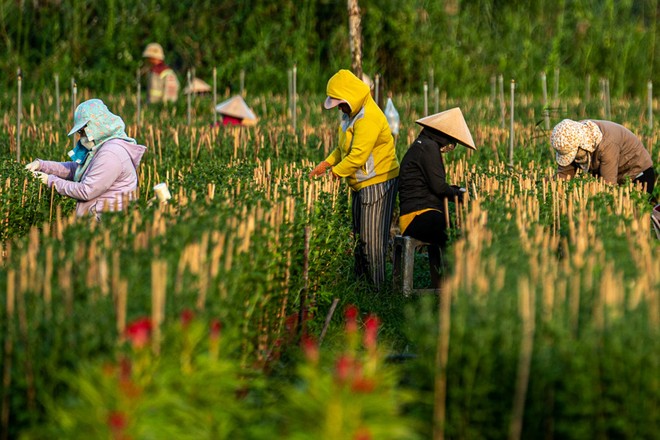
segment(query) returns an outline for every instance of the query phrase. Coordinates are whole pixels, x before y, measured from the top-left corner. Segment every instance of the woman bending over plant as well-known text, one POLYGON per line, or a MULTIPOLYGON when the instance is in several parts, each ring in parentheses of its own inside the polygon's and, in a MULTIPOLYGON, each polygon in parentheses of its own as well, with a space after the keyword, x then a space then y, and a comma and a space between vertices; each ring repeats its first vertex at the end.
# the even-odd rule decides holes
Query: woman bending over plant
POLYGON ((49 187, 54 187, 57 192, 77 200, 76 212, 79 217, 88 214, 94 215, 98 221, 101 211, 115 211, 122 210, 127 200, 131 200, 137 187, 137 168, 147 148, 126 135, 124 120, 109 111, 106 105, 100 99, 91 99, 80 104, 74 113, 74 126, 67 135, 79 135, 75 148, 68 153, 72 160, 67 162, 57 162, 38 159, 26 165, 26 169, 33 171, 38 178, 49 187))

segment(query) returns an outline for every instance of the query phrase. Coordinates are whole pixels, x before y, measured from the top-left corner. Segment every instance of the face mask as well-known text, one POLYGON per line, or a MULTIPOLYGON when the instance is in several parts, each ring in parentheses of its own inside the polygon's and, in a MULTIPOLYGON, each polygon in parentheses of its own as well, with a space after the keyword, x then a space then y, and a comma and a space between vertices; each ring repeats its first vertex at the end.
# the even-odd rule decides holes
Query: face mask
POLYGON ((589 169, 590 163, 590 159, 591 155, 587 151, 580 149, 579 149, 574 161, 578 167, 584 171, 588 171, 589 169))
POLYGON ((440 152, 443 153, 447 153, 452 151, 456 148, 456 144, 455 143, 451 143, 453 144, 450 144, 440 147, 440 152))
POLYGON ((79 140, 76 144, 74 149, 68 152, 68 154, 73 161, 79 164, 83 163, 86 157, 89 152, 89 149, 85 148, 79 140))
POLYGON ((90 150, 94 147, 95 143, 94 143, 93 139, 88 136, 81 136, 79 141, 86 149, 90 150))

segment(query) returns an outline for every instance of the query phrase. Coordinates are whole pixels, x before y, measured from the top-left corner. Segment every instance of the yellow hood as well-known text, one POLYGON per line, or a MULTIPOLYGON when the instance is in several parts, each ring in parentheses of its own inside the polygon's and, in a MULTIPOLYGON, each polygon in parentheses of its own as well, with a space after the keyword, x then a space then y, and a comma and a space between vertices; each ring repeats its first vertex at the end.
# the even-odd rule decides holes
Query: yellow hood
POLYGON ((365 105, 365 101, 370 94, 369 86, 362 81, 349 70, 341 69, 328 80, 326 91, 328 96, 345 101, 351 106, 351 117, 358 113, 361 108, 365 105))

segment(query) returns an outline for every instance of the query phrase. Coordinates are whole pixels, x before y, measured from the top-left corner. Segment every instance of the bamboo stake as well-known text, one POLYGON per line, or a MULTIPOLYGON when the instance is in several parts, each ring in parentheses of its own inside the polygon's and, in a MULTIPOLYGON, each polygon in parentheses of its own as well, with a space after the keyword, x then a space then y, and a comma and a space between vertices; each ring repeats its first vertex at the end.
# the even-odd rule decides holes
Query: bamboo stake
POLYGON ((116 300, 116 326, 119 342, 122 343, 124 339, 126 324, 127 291, 128 291, 127 287, 128 285, 127 281, 119 279, 117 283, 116 300))
POLYGON ((161 325, 164 318, 166 286, 167 284, 167 261, 153 260, 151 265, 152 299, 152 308, 151 319, 153 330, 152 350, 157 356, 160 352, 161 336, 161 325))
POLYGON ((245 71, 246 70, 242 69, 240 71, 240 78, 239 76, 240 84, 240 95, 244 97, 245 97, 245 71))
POLYGON ((548 109, 547 83, 546 73, 542 71, 541 76, 542 85, 543 101, 543 111, 545 126, 545 130, 548 131, 550 130, 549 107, 548 109))
POLYGON ((55 99, 56 105, 56 120, 60 121, 60 100, 59 79, 59 74, 55 73, 54 78, 55 82, 55 86, 56 100, 55 99))
POLYGON ((141 102, 141 86, 140 69, 138 66, 136 76, 137 89, 136 96, 136 126, 139 127, 140 125, 141 102))
POLYGON ((213 69, 213 127, 217 127, 217 113, 215 109, 216 109, 217 103, 217 69, 215 66, 213 69))
POLYGON ((500 106, 501 120, 501 128, 505 128, 505 110, 506 104, 505 106, 504 98, 503 75, 499 75, 498 77, 499 95, 500 106))
POLYGON ((327 315, 325 321, 323 328, 318 341, 318 345, 320 346, 324 338, 334 313, 339 301, 339 298, 334 298, 333 302, 327 315))
POLYGON ((22 74, 20 66, 17 71, 17 115, 16 134, 17 162, 21 162, 21 128, 22 106, 22 74))
MULTIPOLYGON (((27 404, 30 413, 33 413, 36 408, 36 393, 34 375, 34 370, 31 355, 31 346, 29 336, 29 327, 25 299, 25 294, 27 286, 27 280, 22 279, 15 298, 19 324, 20 335, 22 340, 22 344, 24 352, 25 372, 25 376, 27 388, 26 392, 27 404)), ((26 255, 22 255, 21 260, 21 277, 24 278, 24 275, 27 271, 27 260, 26 255)))
POLYGON ((306 226, 304 230, 304 242, 303 265, 303 288, 300 294, 300 304, 298 320, 300 325, 299 330, 304 335, 304 328, 305 324, 304 320, 308 307, 311 306, 315 303, 315 297, 308 306, 307 295, 309 284, 309 259, 310 233, 310 226, 306 226))
POLYGON ((554 107, 558 107, 559 105, 559 84, 560 70, 561 69, 557 68, 554 71, 554 88, 553 103, 554 107))
POLYGON ((438 333, 438 339, 435 362, 436 366, 435 377, 435 386, 434 417, 433 440, 443 440, 444 436, 446 413, 446 402, 447 370, 450 338, 451 320, 451 292, 447 283, 444 288, 440 290, 438 333))
POLYGON ((514 128, 515 112, 515 80, 512 79, 510 88, 511 92, 510 105, 510 125, 509 148, 509 167, 512 168, 513 166, 514 142, 515 142, 514 138, 515 134, 514 128))
POLYGON ((611 118, 611 105, 610 90, 609 79, 605 80, 606 100, 606 109, 607 119, 610 120, 611 118))
POLYGON ((187 102, 187 123, 188 127, 190 127, 192 123, 192 111, 191 106, 192 106, 191 102, 192 94, 192 80, 191 73, 190 69, 188 69, 187 74, 187 83, 188 87, 187 102))
POLYGON ((522 321, 522 332, 515 393, 514 395, 512 415, 509 432, 509 440, 516 440, 521 438, 522 427, 524 412, 524 408, 530 373, 533 348, 533 342, 535 327, 535 299, 534 290, 527 279, 521 279, 518 286, 519 292, 519 309, 522 321))
MULTIPOLYGON (((71 112, 72 116, 72 124, 74 123, 75 119, 75 111, 77 104, 77 85, 74 78, 71 79, 72 95, 72 108, 71 112)), ((72 136, 72 149, 75 149, 76 142, 75 137, 75 136, 76 135, 72 136)))
POLYGON ((648 112, 648 127, 650 132, 649 134, 653 139, 653 84, 650 79, 647 84, 647 90, 648 112))
POLYGON ((292 69, 292 122, 294 134, 297 130, 297 67, 295 63, 292 69))
POLYGON ((434 80, 434 69, 432 66, 429 70, 429 76, 428 80, 429 90, 433 91, 435 89, 434 80))
POLYGON ((424 116, 428 116, 428 85, 426 81, 423 84, 424 104, 424 116))
POLYGON ((7 317, 7 333, 5 337, 3 361, 3 391, 2 402, 1 425, 0 439, 5 440, 9 439, 9 426, 10 410, 9 399, 11 387, 11 377, 14 330, 13 319, 15 307, 15 273, 13 269, 9 269, 7 273, 6 311, 7 317))
POLYGON ((490 90, 491 88, 490 101, 491 109, 494 109, 496 105, 497 93, 497 88, 496 84, 497 80, 495 76, 494 75, 490 77, 490 90))
POLYGON ((585 82, 585 101, 588 102, 591 100, 591 75, 587 74, 585 82))

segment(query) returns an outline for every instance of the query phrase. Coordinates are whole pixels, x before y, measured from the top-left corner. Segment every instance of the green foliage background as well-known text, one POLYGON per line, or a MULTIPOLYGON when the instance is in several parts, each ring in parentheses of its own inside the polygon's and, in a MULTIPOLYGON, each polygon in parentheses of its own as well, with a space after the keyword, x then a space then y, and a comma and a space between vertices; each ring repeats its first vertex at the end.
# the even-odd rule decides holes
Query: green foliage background
MULTIPOLYGON (((346 1, 331 0, 202 0, 198 1, 114 0, 0 1, 0 70, 3 87, 14 83, 18 66, 24 71, 26 85, 40 89, 52 83, 56 72, 65 83, 73 76, 83 87, 114 93, 132 86, 145 44, 156 40, 165 47, 167 61, 184 77, 188 68, 194 68, 199 77, 211 83, 213 67, 217 67, 219 88, 239 89, 239 71, 246 71, 246 89, 257 92, 287 90, 287 71, 295 62, 298 67, 298 91, 322 92, 327 78, 339 68, 350 66, 346 1)), ((584 93, 586 76, 609 78, 613 95, 641 94, 658 69, 658 0, 471 0, 425 1, 361 0, 364 70, 370 74, 380 73, 387 88, 399 92, 419 90, 433 68, 433 84, 452 96, 489 92, 492 75, 514 78, 525 89, 539 88, 539 73, 546 70, 550 78, 560 68, 561 93, 584 93)))

